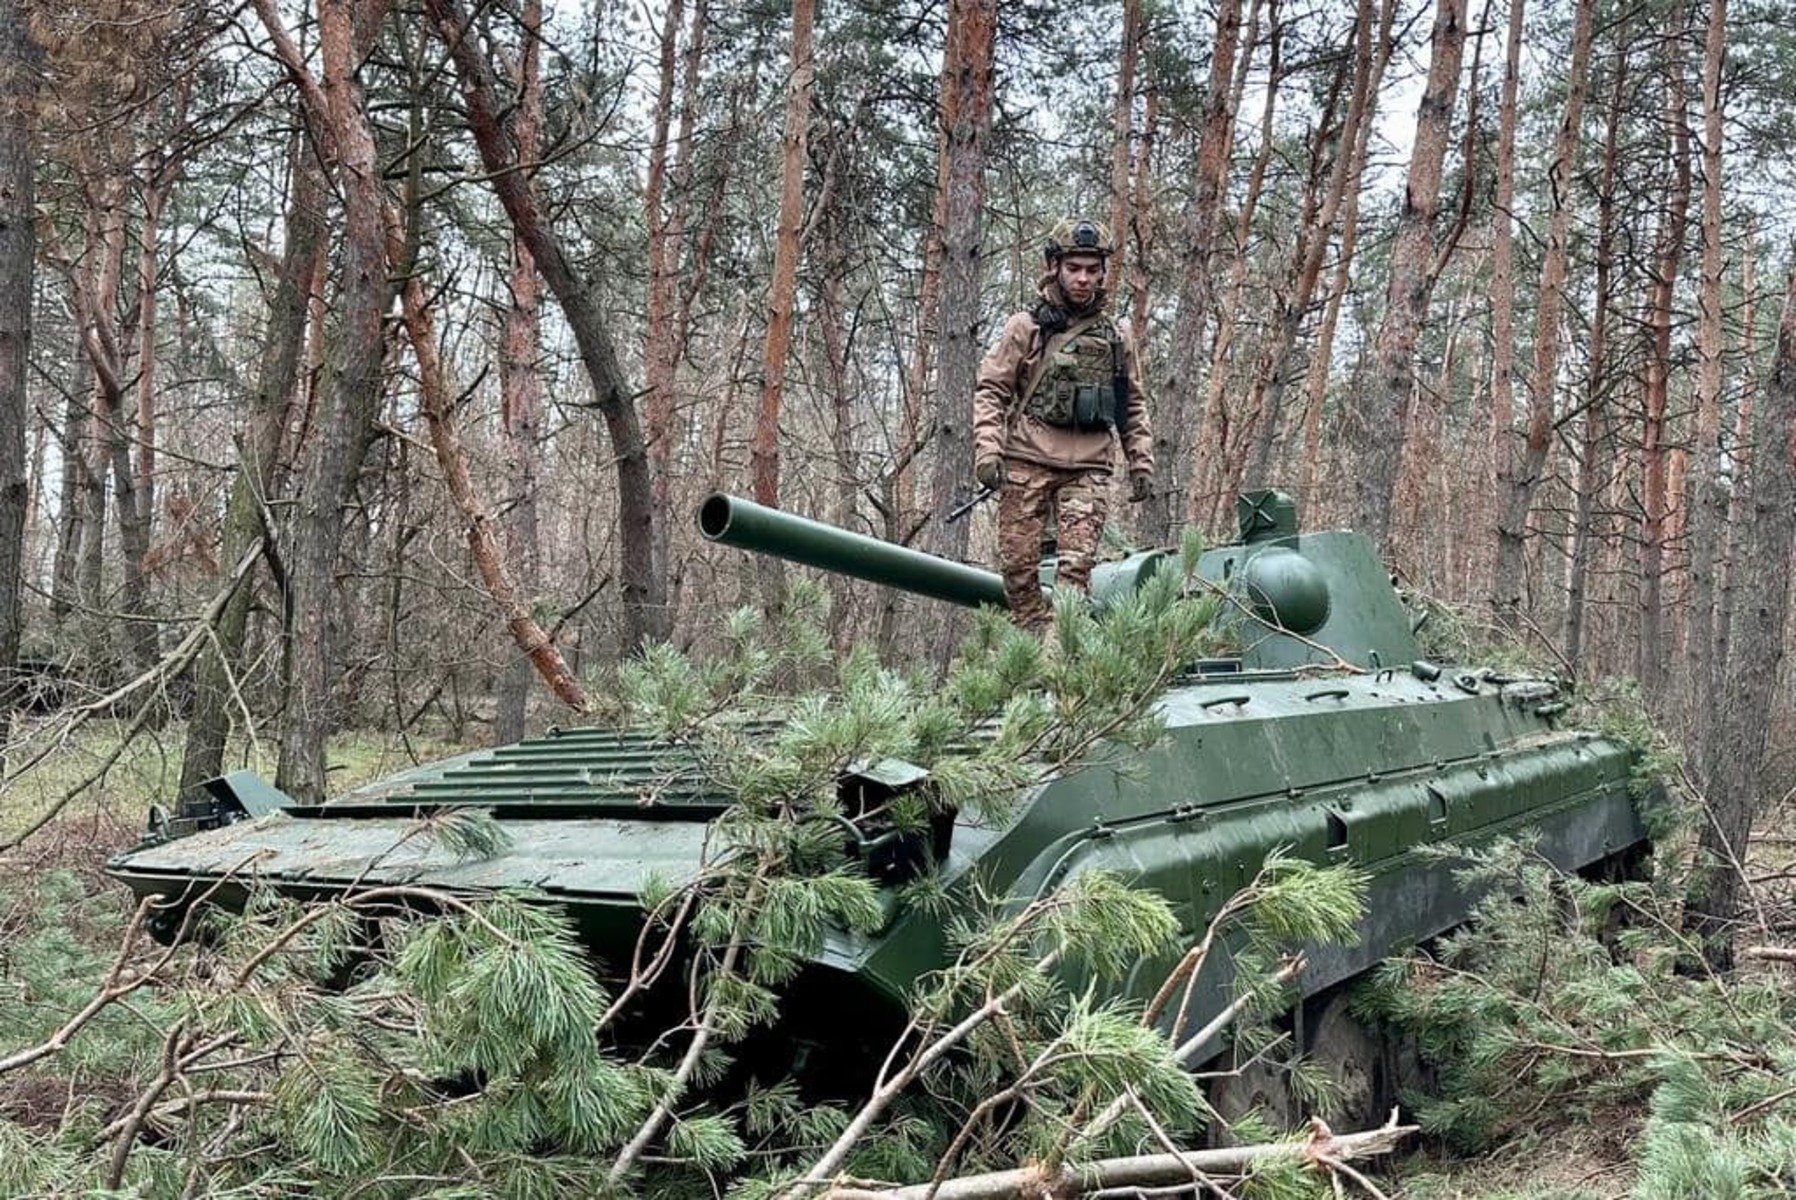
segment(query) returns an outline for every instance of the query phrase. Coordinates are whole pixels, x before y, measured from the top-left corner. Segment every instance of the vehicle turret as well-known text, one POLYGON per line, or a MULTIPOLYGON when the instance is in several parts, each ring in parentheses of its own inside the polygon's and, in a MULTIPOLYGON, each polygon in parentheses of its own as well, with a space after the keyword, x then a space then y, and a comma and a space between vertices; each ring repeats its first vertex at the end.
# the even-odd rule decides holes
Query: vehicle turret
MULTIPOLYGON (((1284 492, 1265 490, 1243 494, 1237 506, 1240 541, 1206 551, 1198 560, 1197 578, 1237 600, 1229 617, 1241 644, 1243 669, 1346 664, 1374 668, 1407 664, 1421 656, 1405 610, 1366 538, 1352 532, 1299 533, 1295 502, 1284 492)), ((698 515, 699 530, 708 540, 956 604, 1005 606, 1001 577, 994 573, 718 493, 704 500, 698 515)), ((1173 561, 1169 550, 1146 550, 1095 566, 1091 583, 1091 602, 1101 611, 1173 561)), ((1044 561, 1044 582, 1052 583, 1053 561, 1044 561)))

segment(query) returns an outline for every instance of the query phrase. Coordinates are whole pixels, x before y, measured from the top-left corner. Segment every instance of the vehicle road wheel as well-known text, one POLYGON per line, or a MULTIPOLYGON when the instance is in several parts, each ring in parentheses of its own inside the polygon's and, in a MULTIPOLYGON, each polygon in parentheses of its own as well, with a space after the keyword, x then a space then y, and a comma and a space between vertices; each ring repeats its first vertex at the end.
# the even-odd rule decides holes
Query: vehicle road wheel
POLYGON ((1395 1099, 1388 1044, 1376 1030, 1370 1030, 1351 1013, 1345 988, 1325 998, 1318 998, 1306 1014, 1308 1058, 1333 1081, 1332 1097, 1314 1113, 1339 1132, 1370 1128, 1382 1123, 1395 1099))
POLYGON ((1217 1113, 1218 1121, 1211 1133, 1212 1144, 1219 1147, 1239 1145, 1241 1141, 1230 1130, 1242 1118, 1254 1112, 1277 1132, 1292 1130, 1301 1119, 1289 1085, 1288 1046, 1287 1042, 1235 1067, 1232 1054, 1225 1053, 1212 1063, 1209 1070, 1216 1073, 1206 1084, 1210 1103, 1217 1113))

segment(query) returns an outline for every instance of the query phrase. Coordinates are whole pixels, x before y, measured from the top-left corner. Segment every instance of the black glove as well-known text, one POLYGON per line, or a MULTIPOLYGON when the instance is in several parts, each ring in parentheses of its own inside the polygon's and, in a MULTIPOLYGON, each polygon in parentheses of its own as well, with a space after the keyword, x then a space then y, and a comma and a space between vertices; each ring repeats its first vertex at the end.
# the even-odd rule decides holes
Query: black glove
POLYGON ((1132 472, 1130 476, 1130 503, 1139 503, 1149 498, 1152 493, 1152 476, 1144 472, 1132 472))
POLYGON ((994 491, 1000 490, 1003 480, 1003 471, 1001 459, 989 458, 975 464, 974 477, 982 487, 994 491))

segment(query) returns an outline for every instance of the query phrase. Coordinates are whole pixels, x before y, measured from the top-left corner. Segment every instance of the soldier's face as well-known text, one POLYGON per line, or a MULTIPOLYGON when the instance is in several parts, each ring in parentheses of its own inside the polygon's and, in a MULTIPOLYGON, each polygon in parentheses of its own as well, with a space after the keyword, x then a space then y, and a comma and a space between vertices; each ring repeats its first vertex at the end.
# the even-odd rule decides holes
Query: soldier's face
POLYGON ((1091 303, 1105 278, 1105 260, 1101 255, 1069 254, 1061 258, 1058 270, 1058 281, 1062 291, 1074 305, 1081 306, 1091 303))

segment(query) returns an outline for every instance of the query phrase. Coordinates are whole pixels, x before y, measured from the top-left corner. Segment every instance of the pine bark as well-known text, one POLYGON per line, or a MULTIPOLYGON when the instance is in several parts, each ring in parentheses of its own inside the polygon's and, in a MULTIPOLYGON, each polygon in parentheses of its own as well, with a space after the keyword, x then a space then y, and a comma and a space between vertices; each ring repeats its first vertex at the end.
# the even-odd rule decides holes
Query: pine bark
MULTIPOLYGON (((578 714, 588 711, 588 701, 551 638, 540 626, 506 563, 498 524, 481 500, 474 485, 451 406, 452 389, 438 350, 434 322, 422 279, 408 271, 402 291, 403 317, 419 370, 419 394, 437 461, 450 496, 465 522, 470 554, 488 593, 504 620, 515 642, 561 702, 578 714)), ((395 216, 389 236, 391 254, 400 253, 398 223, 395 216)))
POLYGON ((1645 317, 1644 417, 1641 448, 1640 625, 1636 671, 1646 695, 1665 696, 1665 654, 1663 616, 1663 578, 1666 571, 1666 533, 1669 501, 1667 428, 1672 349, 1673 299, 1684 248, 1691 184, 1682 39, 1683 6, 1675 3, 1667 16, 1664 117, 1670 136, 1671 185, 1659 223, 1655 261, 1645 317))
POLYGON ((1724 677, 1731 665, 1731 630, 1734 610, 1735 564, 1738 543, 1741 536, 1740 519, 1750 468, 1750 434, 1754 417, 1754 399, 1758 388, 1756 362, 1758 350, 1757 317, 1758 294, 1756 229, 1753 220, 1747 220, 1742 241, 1742 294, 1740 350, 1741 373, 1740 394, 1729 449, 1731 467, 1726 492, 1727 498, 1721 536, 1724 544, 1718 570, 1718 603, 1715 618, 1715 644, 1713 652, 1713 671, 1718 678, 1724 677))
MULTIPOLYGON (((150 160, 140 180, 144 211, 139 236, 138 271, 137 380, 135 402, 135 491, 146 535, 153 526, 157 508, 158 374, 158 295, 161 284, 161 218, 182 168, 184 152, 156 149, 145 156, 150 160)), ((184 75, 173 87, 171 127, 185 128, 189 96, 193 79, 184 75)))
MULTIPOLYGON (((282 715, 276 786, 303 802, 320 803, 326 795, 325 743, 336 722, 331 688, 337 671, 329 615, 339 608, 335 575, 345 527, 344 509, 354 492, 367 451, 382 392, 383 321, 391 296, 375 148, 366 120, 365 98, 355 72, 379 13, 357 13, 350 0, 322 0, 317 11, 322 85, 298 78, 311 125, 330 141, 343 202, 339 283, 334 309, 339 317, 328 347, 309 454, 303 472, 287 564, 287 684, 282 715)), ((272 35, 287 38, 271 0, 256 0, 272 35)))
MULTIPOLYGON (((1523 600, 1523 554, 1532 499, 1546 468, 1554 428, 1561 322, 1566 307, 1572 188, 1577 169, 1592 39, 1594 0, 1577 0, 1563 114, 1554 142, 1548 175, 1549 201, 1548 234, 1542 261, 1526 436, 1519 462, 1511 458, 1511 471, 1499 486, 1502 509, 1497 524, 1497 549, 1492 591, 1498 620, 1511 629, 1519 627, 1523 600)), ((1495 431, 1507 441, 1507 425, 1495 431)))
POLYGON ((1388 557, 1394 493, 1406 431, 1404 424, 1415 382, 1415 354, 1435 283, 1435 240, 1433 228, 1458 87, 1465 36, 1465 0, 1438 0, 1431 38, 1430 70, 1418 113, 1415 140, 1393 250, 1385 312, 1376 341, 1378 380, 1367 390, 1353 438, 1357 451, 1354 526, 1366 534, 1388 557))
POLYGON ((1367 93, 1367 112, 1351 150, 1345 196, 1338 221, 1338 247, 1335 266, 1305 378, 1301 467, 1298 478, 1298 495, 1307 512, 1319 513, 1320 507, 1315 489, 1318 465, 1323 455, 1322 429, 1334 343, 1341 307, 1349 291, 1357 244, 1360 185, 1368 159, 1381 81, 1390 56, 1397 0, 1382 0, 1367 93))
POLYGON ((1710 0, 1701 79, 1703 118, 1701 226, 1703 239, 1698 334, 1697 426, 1688 499, 1691 592, 1687 620, 1689 712, 1693 715, 1695 754, 1699 778, 1706 776, 1710 757, 1716 682, 1715 645, 1717 543, 1721 537, 1728 499, 1720 486, 1721 419, 1724 341, 1722 316, 1723 252, 1722 240, 1723 116, 1720 86, 1724 62, 1727 12, 1726 0, 1710 0))
POLYGON ((758 503, 777 508, 780 500, 780 425, 786 370, 792 341, 803 205, 810 100, 815 66, 812 49, 815 0, 793 0, 790 69, 787 85, 781 165, 781 186, 761 369, 761 389, 750 453, 753 495, 758 503))
MULTIPOLYGON (((943 97, 944 122, 945 188, 936 403, 936 453, 932 486, 936 553, 958 560, 966 557, 968 522, 946 523, 946 513, 972 489, 971 428, 972 398, 989 315, 983 310, 982 283, 986 159, 992 119, 997 0, 951 0, 949 32, 943 76, 949 93, 943 97)), ((958 638, 946 637, 937 642, 946 651, 958 638)))
MULTIPOLYGON (((832 126, 826 170, 816 221, 818 243, 815 251, 821 277, 817 289, 819 349, 823 359, 819 373, 826 394, 834 484, 828 520, 839 527, 852 528, 855 521, 860 478, 855 397, 849 383, 851 341, 855 319, 844 296, 852 266, 846 249, 855 214, 843 202, 836 178, 857 150, 854 131, 860 126, 859 113, 849 127, 832 126)), ((846 652, 853 637, 851 611, 856 581, 834 573, 827 578, 831 596, 830 629, 832 644, 846 652)))
MULTIPOLYGON (((504 558, 510 582, 528 606, 540 585, 541 551, 537 501, 541 463, 540 430, 542 402, 539 371, 541 284, 530 250, 513 231, 509 274, 509 303, 504 309, 498 357, 501 398, 501 427, 511 499, 503 520, 504 558)), ((527 0, 522 12, 519 72, 520 87, 513 129, 520 161, 533 163, 538 159, 543 107, 540 61, 541 0, 527 0)), ((537 671, 528 649, 512 644, 507 654, 495 688, 495 742, 513 743, 525 737, 530 690, 537 671)), ((656 505, 656 529, 664 536, 664 504, 656 505)), ((665 578, 664 557, 658 560, 657 573, 665 578)), ((651 291, 655 288, 651 253, 651 291)))
MULTIPOLYGON (((1245 406, 1230 399, 1231 389, 1239 384, 1231 372, 1236 352, 1235 339, 1246 297, 1252 226, 1274 152, 1279 91, 1283 75, 1283 25, 1279 11, 1280 0, 1265 0, 1268 17, 1267 89, 1260 115, 1259 139, 1234 222, 1228 286, 1216 307, 1216 334, 1210 351, 1203 416, 1192 451, 1185 505, 1186 520, 1201 529, 1212 530, 1219 518, 1226 520, 1233 497, 1226 494, 1234 458, 1239 454, 1247 414, 1245 406)), ((1250 54, 1239 63, 1233 109, 1238 110, 1250 54)))
MULTIPOLYGON (((1493 223, 1491 303, 1492 307, 1491 424, 1488 446, 1491 459, 1491 521, 1501 542, 1504 498, 1516 468, 1514 433, 1516 337, 1515 232, 1515 151, 1521 54, 1526 0, 1510 0, 1505 47, 1505 64, 1498 117, 1498 135, 1493 223)), ((1520 588, 1504 584, 1501 548, 1492 560, 1493 575, 1487 594, 1493 607, 1501 610, 1500 596, 1520 588)))
MULTIPOLYGON (((256 541, 273 538, 265 523, 266 504, 275 490, 275 474, 288 414, 295 403, 308 324, 311 286, 327 240, 326 186, 315 150, 300 137, 291 155, 292 184, 285 222, 282 254, 267 301, 265 321, 257 355, 257 371, 238 441, 238 470, 232 482, 224 523, 222 562, 238 563, 256 541)), ((233 720, 248 713, 249 699, 240 692, 245 644, 256 589, 247 582, 235 589, 218 617, 209 649, 197 662, 193 713, 188 721, 179 791, 184 806, 203 801, 202 784, 221 774, 233 720)))
POLYGON ((116 176, 100 181, 96 210, 89 222, 89 234, 82 271, 73 280, 82 347, 91 380, 82 427, 81 513, 76 593, 81 605, 96 612, 108 603, 104 590, 106 525, 109 511, 107 488, 116 430, 110 418, 107 391, 119 387, 116 346, 112 338, 122 267, 124 219, 120 180, 116 176))
POLYGON ((20 4, 0 6, 0 776, 4 776, 4 752, 9 741, 21 631, 24 532, 29 488, 26 474, 27 372, 30 356, 35 240, 34 49, 25 14, 20 4))
POLYGON ((1136 97, 1136 78, 1142 34, 1142 0, 1122 0, 1122 22, 1117 70, 1117 87, 1112 106, 1112 152, 1110 186, 1110 226, 1116 247, 1109 261, 1107 280, 1114 304, 1122 299, 1137 248, 1132 223, 1134 204, 1132 173, 1133 116, 1136 97))
POLYGON ((1284 393, 1299 369, 1297 349, 1302 328, 1310 314, 1325 258, 1351 175, 1353 152, 1370 105, 1376 28, 1371 0, 1358 0, 1350 64, 1345 57, 1335 86, 1348 88, 1344 117, 1333 127, 1332 118, 1319 124, 1311 153, 1316 174, 1328 155, 1327 182, 1318 190, 1314 178, 1306 196, 1305 217, 1295 237, 1292 278, 1276 298, 1272 335, 1262 359, 1264 365, 1257 377, 1255 450, 1246 478, 1257 486, 1266 479, 1278 430, 1281 425, 1284 393))
MULTIPOLYGON (((1154 154, 1160 132, 1161 104, 1159 84, 1152 73, 1144 73, 1143 124, 1134 166, 1129 234, 1131 253, 1124 271, 1129 298, 1128 306, 1132 340, 1139 348, 1147 345, 1149 294, 1146 247, 1158 239, 1150 200, 1156 187, 1154 154)), ((1120 289, 1126 285, 1123 279, 1113 285, 1120 289)))
POLYGON ((1624 61, 1617 61, 1605 123, 1605 137, 1597 200, 1598 209, 1593 307, 1575 489, 1575 517, 1569 566, 1564 657, 1574 675, 1584 674, 1588 582, 1597 543, 1596 504, 1604 483, 1604 463, 1600 456, 1606 441, 1606 410, 1609 387, 1609 324, 1613 298, 1616 236, 1616 186, 1626 73, 1624 61))
POLYGON ((84 353, 76 353, 72 362, 63 410, 63 418, 57 434, 61 465, 58 495, 57 541, 52 567, 50 609, 51 619, 59 624, 71 617, 81 604, 79 567, 88 519, 85 499, 89 486, 88 445, 92 420, 92 367, 84 353))
POLYGON ((1720 970, 1732 965, 1736 924, 1745 885, 1742 869, 1752 822, 1765 803, 1760 787, 1789 607, 1791 556, 1796 550, 1796 272, 1787 279, 1779 326, 1776 362, 1758 410, 1754 428, 1755 461, 1736 594, 1739 604, 1732 632, 1733 657, 1714 748, 1706 797, 1709 819, 1702 827, 1698 850, 1709 868, 1699 877, 1687 907, 1689 928, 1705 940, 1710 962, 1720 970))
MULTIPOLYGON (((657 90, 644 192, 649 273, 643 357, 645 378, 644 427, 647 443, 653 514, 651 551, 655 575, 673 595, 669 544, 674 449, 680 438, 677 368, 686 351, 687 305, 681 302, 680 273, 690 200, 693 133, 708 4, 700 0, 694 6, 684 57, 679 54, 680 29, 685 7, 683 0, 671 0, 664 14, 660 35, 657 90), (676 89, 679 95, 677 129, 674 114, 676 89)), ((693 274, 702 275, 702 261, 693 274)))
POLYGON ((157 630, 150 613, 144 565, 149 546, 148 517, 137 491, 138 477, 131 450, 134 415, 126 406, 134 343, 121 315, 127 234, 125 174, 113 171, 101 183, 97 246, 88 247, 100 259, 96 270, 76 272, 70 276, 85 355, 92 370, 92 409, 86 422, 92 438, 87 448, 85 511, 82 518, 81 593, 85 603, 100 607, 104 564, 102 555, 106 481, 110 479, 123 578, 116 607, 128 616, 122 635, 133 674, 152 669, 157 659, 157 630))

